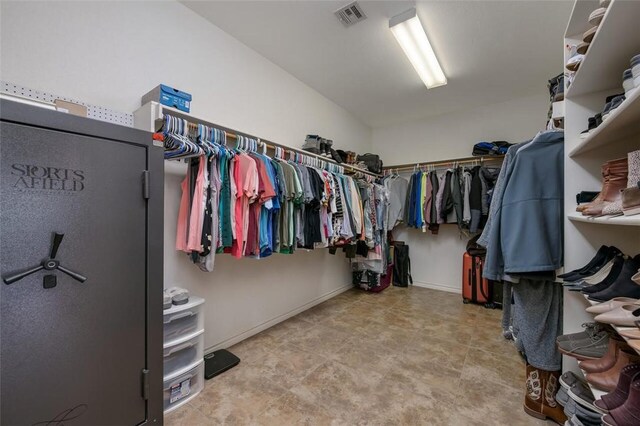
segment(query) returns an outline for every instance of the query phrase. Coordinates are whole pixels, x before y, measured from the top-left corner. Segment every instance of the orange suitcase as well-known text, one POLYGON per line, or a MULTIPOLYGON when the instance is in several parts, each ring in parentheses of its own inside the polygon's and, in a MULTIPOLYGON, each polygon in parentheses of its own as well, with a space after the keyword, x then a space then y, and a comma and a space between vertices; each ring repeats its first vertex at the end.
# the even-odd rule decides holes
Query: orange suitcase
POLYGON ((490 302, 489 297, 489 281, 482 278, 482 258, 478 256, 472 256, 465 252, 463 258, 463 273, 462 294, 464 303, 471 303, 486 304, 490 302))

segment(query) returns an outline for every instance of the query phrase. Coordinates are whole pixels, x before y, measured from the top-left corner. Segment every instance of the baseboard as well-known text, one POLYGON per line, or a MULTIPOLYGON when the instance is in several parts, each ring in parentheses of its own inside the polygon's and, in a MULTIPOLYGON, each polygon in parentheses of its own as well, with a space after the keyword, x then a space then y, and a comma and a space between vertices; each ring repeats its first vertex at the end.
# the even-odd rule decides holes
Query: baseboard
POLYGON ((305 304, 286 313, 273 318, 248 330, 205 349, 205 354, 219 349, 225 349, 244 340, 294 316, 346 291, 354 287, 351 285, 346 285, 317 298, 305 304))
POLYGON ((427 288, 437 290, 444 291, 457 294, 461 294, 461 290, 458 286, 458 288, 454 288, 452 287, 439 284, 428 283, 416 281, 414 280, 413 286, 427 288))

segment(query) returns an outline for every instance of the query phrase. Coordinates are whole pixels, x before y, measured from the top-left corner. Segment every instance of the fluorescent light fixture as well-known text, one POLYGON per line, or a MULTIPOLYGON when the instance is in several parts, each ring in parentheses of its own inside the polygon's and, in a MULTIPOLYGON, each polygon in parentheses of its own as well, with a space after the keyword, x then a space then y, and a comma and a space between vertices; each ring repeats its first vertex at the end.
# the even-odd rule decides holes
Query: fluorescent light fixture
POLYGON ((438 61, 421 23, 417 15, 415 7, 390 19, 389 26, 395 37, 418 74, 428 89, 448 84, 447 79, 438 61))

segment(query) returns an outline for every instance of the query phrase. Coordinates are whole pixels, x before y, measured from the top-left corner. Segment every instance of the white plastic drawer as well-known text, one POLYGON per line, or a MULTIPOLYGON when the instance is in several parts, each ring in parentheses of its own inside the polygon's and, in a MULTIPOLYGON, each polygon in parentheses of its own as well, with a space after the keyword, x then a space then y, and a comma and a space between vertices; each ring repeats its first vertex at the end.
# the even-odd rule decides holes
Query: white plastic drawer
POLYGON ((188 335, 185 339, 181 339, 171 345, 165 345, 163 351, 163 377, 171 377, 188 367, 203 359, 204 335, 203 337, 204 330, 201 330, 190 337, 188 335))
POLYGON ((164 344, 171 344, 175 341, 203 329, 204 323, 203 313, 204 299, 192 296, 188 304, 178 305, 164 311, 163 315, 164 331, 164 344))
POLYGON ((171 411, 189 400, 202 390, 204 386, 204 360, 199 365, 191 370, 172 379, 166 380, 163 383, 164 412, 171 411))

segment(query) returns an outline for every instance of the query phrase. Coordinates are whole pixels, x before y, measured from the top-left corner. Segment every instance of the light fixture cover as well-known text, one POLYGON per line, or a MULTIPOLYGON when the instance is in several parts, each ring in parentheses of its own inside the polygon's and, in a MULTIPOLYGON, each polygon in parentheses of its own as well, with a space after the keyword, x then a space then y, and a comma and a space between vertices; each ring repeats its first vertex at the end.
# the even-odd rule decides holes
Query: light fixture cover
POLYGON ((413 8, 390 19, 389 26, 392 32, 416 71, 428 89, 448 84, 447 79, 439 63, 422 25, 417 15, 416 9, 413 8))

